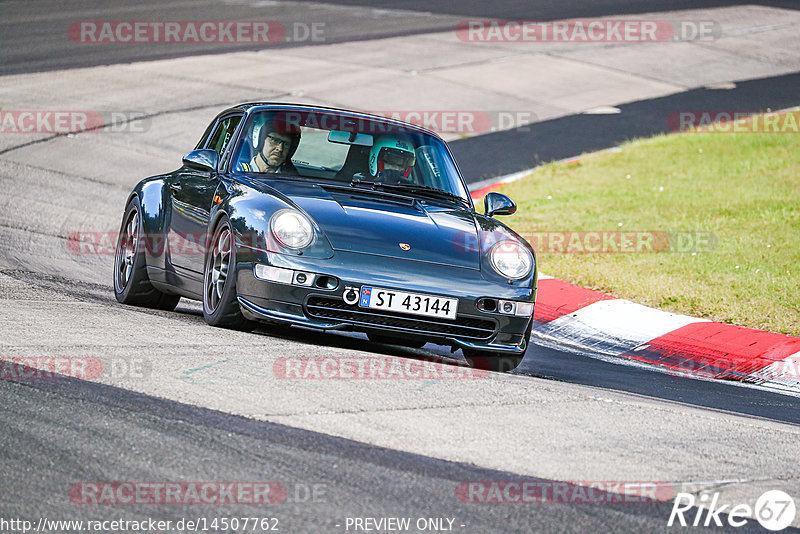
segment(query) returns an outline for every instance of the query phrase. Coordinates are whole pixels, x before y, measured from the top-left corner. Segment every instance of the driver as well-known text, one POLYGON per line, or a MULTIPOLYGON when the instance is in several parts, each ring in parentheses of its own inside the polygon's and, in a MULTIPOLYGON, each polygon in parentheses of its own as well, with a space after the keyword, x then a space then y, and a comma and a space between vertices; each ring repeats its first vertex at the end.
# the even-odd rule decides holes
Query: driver
POLYGON ((291 161, 291 157, 299 145, 301 135, 298 128, 290 128, 276 129, 269 121, 260 128, 258 135, 258 141, 254 155, 249 162, 240 162, 238 170, 248 172, 277 173, 297 175, 298 173, 291 161))
POLYGON ((376 138, 370 151, 369 164, 369 172, 374 177, 395 178, 399 181, 408 179, 411 170, 415 163, 415 153, 412 145, 408 142, 392 136, 384 136, 376 138))

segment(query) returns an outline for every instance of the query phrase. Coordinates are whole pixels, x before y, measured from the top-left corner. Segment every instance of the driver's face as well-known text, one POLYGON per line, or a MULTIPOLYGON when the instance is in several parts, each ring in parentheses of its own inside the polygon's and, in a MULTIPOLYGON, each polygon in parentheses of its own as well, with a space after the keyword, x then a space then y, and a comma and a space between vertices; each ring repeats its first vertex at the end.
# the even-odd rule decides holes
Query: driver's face
POLYGON ((278 167, 283 164, 287 157, 291 146, 291 138, 287 135, 275 132, 270 132, 266 137, 262 151, 267 162, 270 167, 278 167))
POLYGON ((391 163, 389 162, 384 162, 384 169, 387 170, 392 170, 399 171, 403 173, 409 168, 407 167, 391 163))

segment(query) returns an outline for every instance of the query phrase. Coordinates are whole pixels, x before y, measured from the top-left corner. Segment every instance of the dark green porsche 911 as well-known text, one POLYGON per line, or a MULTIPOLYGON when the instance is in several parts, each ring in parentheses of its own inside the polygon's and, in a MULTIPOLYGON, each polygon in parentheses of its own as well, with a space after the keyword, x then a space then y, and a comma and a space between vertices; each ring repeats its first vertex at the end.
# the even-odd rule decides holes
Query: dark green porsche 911
POLYGON ((210 124, 193 151, 184 156, 182 168, 140 181, 129 196, 114 257, 114 289, 119 303, 173 310, 181 297, 203 301, 203 315, 209 325, 247 330, 259 322, 365 332, 371 340, 419 347, 428 342, 459 348, 477 365, 494 369, 514 369, 526 350, 531 331, 537 281, 535 253, 525 240, 493 217, 513 214, 517 206, 507 197, 496 192, 486 195, 484 215, 477 212, 446 143, 433 132, 402 122, 360 113, 326 108, 284 104, 243 104, 221 112, 210 124))

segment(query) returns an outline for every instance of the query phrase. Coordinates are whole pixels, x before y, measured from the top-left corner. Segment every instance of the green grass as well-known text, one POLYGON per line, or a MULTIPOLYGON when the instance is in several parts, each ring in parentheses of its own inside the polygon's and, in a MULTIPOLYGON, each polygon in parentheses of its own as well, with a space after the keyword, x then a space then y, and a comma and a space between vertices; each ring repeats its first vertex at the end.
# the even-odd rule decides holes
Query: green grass
POLYGON ((580 159, 578 163, 546 165, 522 180, 504 186, 499 190, 515 199, 519 207, 517 214, 504 220, 533 243, 542 242, 534 237, 537 232, 570 231, 623 231, 692 232, 711 236, 716 245, 689 252, 670 251, 646 253, 557 253, 545 246, 537 250, 540 271, 570 282, 661 309, 754 328, 800 336, 800 134, 686 133, 659 136, 623 144, 620 152, 608 152, 580 159))

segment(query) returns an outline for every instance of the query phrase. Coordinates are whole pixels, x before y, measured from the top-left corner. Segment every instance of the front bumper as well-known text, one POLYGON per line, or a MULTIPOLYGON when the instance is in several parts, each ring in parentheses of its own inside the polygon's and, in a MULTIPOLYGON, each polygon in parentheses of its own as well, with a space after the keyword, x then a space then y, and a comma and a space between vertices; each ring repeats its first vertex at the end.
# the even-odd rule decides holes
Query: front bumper
POLYGON ((478 308, 477 301, 483 297, 529 302, 535 301, 535 289, 519 286, 502 286, 488 282, 481 277, 480 271, 433 264, 421 265, 403 260, 337 251, 332 260, 318 260, 270 254, 260 262, 283 268, 321 274, 339 280, 335 289, 329 289, 266 281, 256 278, 253 271, 254 262, 244 261, 237 264, 237 293, 243 315, 249 319, 310 327, 326 330, 358 331, 425 341, 461 348, 469 348, 511 354, 522 354, 526 348, 525 334, 532 317, 506 315, 498 312, 487 312, 478 308), (458 298, 457 319, 450 320, 364 308, 345 302, 343 295, 347 288, 359 288, 364 285, 458 298))

